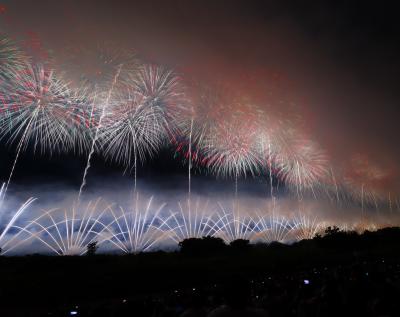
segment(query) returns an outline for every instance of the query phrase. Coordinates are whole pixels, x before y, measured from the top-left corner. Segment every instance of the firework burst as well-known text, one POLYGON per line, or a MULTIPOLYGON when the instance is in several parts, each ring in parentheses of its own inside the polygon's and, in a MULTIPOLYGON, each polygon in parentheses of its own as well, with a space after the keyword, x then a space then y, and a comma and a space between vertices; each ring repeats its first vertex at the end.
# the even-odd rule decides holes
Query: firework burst
POLYGON ((215 127, 214 133, 208 135, 207 145, 204 151, 208 167, 217 175, 230 176, 236 179, 242 175, 246 176, 246 174, 256 175, 260 170, 260 157, 255 143, 257 130, 251 122, 239 117, 233 117, 232 119, 222 123, 215 127))
POLYGON ((351 201, 361 204, 362 211, 367 208, 374 207, 377 211, 380 204, 386 203, 390 209, 392 209, 393 201, 397 200, 389 193, 386 193, 385 189, 387 180, 388 172, 370 162, 364 157, 357 155, 351 159, 350 169, 345 170, 342 181, 342 185, 345 197, 346 197, 351 201))
POLYGON ((56 76, 53 71, 42 65, 33 65, 27 64, 23 70, 13 73, 7 82, 7 86, 3 88, 1 102, 1 113, 0 129, 2 138, 7 137, 9 143, 18 143, 20 148, 25 149, 30 143, 36 151, 39 147, 42 153, 47 152, 62 152, 77 149, 83 152, 87 145, 87 133, 86 126, 88 117, 84 114, 88 106, 89 98, 76 91, 71 91, 66 83, 56 76))
POLYGON ((13 42, 2 34, 0 34, 0 77, 8 78, 9 74, 14 72, 19 69, 22 69, 28 60, 27 56, 23 52, 17 48, 13 42))
POLYGON ((118 91, 114 96, 114 98, 106 108, 106 113, 104 117, 99 137, 103 154, 107 157, 111 157, 114 160, 127 166, 136 165, 137 159, 144 161, 147 156, 152 156, 161 146, 166 137, 164 110, 155 103, 149 101, 147 97, 130 86, 118 91))
POLYGON ((329 175, 328 159, 326 155, 315 143, 308 139, 300 140, 298 138, 294 138, 285 143, 281 143, 281 147, 277 153, 275 161, 275 165, 277 169, 277 176, 285 182, 289 188, 293 188, 300 198, 302 192, 306 190, 311 190, 315 196, 315 194, 318 187, 323 187, 329 175))

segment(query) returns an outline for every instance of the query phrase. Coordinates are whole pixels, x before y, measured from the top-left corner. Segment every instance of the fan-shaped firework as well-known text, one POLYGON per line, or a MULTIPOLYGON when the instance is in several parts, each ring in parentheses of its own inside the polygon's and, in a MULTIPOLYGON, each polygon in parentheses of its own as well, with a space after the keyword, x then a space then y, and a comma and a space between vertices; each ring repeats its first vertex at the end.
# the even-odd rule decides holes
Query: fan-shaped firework
POLYGON ((254 240, 260 240, 266 243, 278 242, 283 243, 287 242, 293 229, 293 226, 289 220, 282 216, 276 215, 274 212, 270 215, 258 215, 258 220, 256 226, 256 230, 257 232, 254 237, 254 240))
MULTIPOLYGON (((4 228, 1 228, 0 233, 0 254, 6 254, 14 249, 26 241, 28 239, 22 237, 23 234, 28 234, 28 238, 30 237, 27 227, 23 227, 16 224, 17 220, 34 201, 36 199, 30 198, 23 204, 6 224, 4 228), (17 230, 10 235, 11 230, 17 230)), ((2 204, 2 200, 0 200, 0 215, 0 219, 3 219, 4 210, 2 204)), ((5 186, 4 183, 0 190, 0 199, 5 196, 4 195, 5 186)))
POLYGON ((144 207, 139 205, 139 196, 138 193, 135 199, 135 205, 132 212, 127 212, 120 206, 118 213, 111 209, 110 210, 112 218, 108 224, 103 226, 102 230, 99 232, 99 236, 102 242, 108 241, 114 246, 125 253, 134 253, 134 254, 147 251, 154 247, 158 242, 166 238, 167 234, 160 229, 162 225, 162 220, 158 217, 165 204, 160 205, 156 210, 152 210, 152 198, 149 199, 144 207))
POLYGON ((8 78, 9 74, 14 72, 19 69, 23 68, 28 59, 24 53, 16 47, 12 41, 2 34, 0 34, 0 77, 6 77, 2 79, 8 78))
POLYGON ((249 216, 245 216, 241 215, 236 211, 229 212, 219 203, 220 211, 221 212, 217 212, 213 220, 213 223, 211 228, 215 231, 213 235, 221 238, 227 243, 240 239, 248 240, 252 240, 256 232, 256 226, 254 220, 249 216))
POLYGON ((2 119, 0 123, 1 138, 8 137, 8 142, 18 142, 22 150, 31 144, 36 151, 39 146, 42 152, 48 151, 51 153, 65 151, 78 148, 82 152, 87 145, 87 132, 86 127, 89 116, 86 112, 89 101, 87 97, 69 89, 68 85, 55 76, 54 72, 42 65, 27 65, 23 70, 13 73, 3 90, 2 102, 2 119))
POLYGON ((201 238, 207 236, 211 236, 214 232, 213 225, 214 223, 210 215, 206 212, 208 205, 208 201, 204 204, 202 204, 200 199, 197 199, 196 203, 192 205, 192 201, 188 199, 185 205, 183 205, 179 202, 179 212, 172 212, 167 221, 164 222, 169 238, 178 243, 185 239, 194 238, 201 238))
POLYGON ((297 240, 311 239, 315 237, 321 231, 322 227, 322 223, 318 221, 319 220, 315 217, 308 217, 305 215, 300 215, 296 217, 295 217, 293 223, 294 221, 293 231, 295 236, 297 240))
POLYGON ((95 229, 102 229, 105 225, 101 219, 107 208, 99 213, 97 209, 99 201, 93 203, 89 202, 83 212, 80 213, 79 206, 74 206, 71 211, 55 209, 46 211, 38 217, 30 221, 29 230, 34 238, 41 242, 52 252, 58 255, 82 255, 86 253, 88 245, 98 241, 98 233, 95 229))

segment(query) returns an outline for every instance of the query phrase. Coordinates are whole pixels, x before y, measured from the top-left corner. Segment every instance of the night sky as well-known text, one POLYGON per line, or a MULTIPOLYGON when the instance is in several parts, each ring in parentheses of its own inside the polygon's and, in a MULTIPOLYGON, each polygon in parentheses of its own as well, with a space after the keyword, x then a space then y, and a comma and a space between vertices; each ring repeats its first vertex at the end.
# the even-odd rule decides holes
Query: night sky
MULTIPOLYGON (((172 68, 190 78, 213 86, 227 82, 236 89, 265 102, 274 111, 288 115, 294 106, 306 124, 301 125, 302 132, 316 140, 326 152, 334 168, 356 174, 359 179, 368 178, 366 170, 379 170, 383 176, 374 185, 379 192, 391 193, 395 197, 400 193, 399 111, 398 102, 400 93, 398 82, 400 68, 398 35, 400 26, 395 8, 390 2, 362 1, 145 1, 33 1, 12 0, 0 2, 0 30, 19 43, 37 61, 53 59, 62 66, 70 51, 83 49, 94 50, 103 44, 121 50, 133 50, 142 60, 172 68)), ((18 163, 12 184, 31 188, 55 183, 79 188, 87 157, 71 154, 50 156, 31 153, 28 149, 18 163)), ((174 146, 166 146, 155 158, 146 162, 138 169, 139 181, 150 181, 153 187, 167 188, 173 186, 185 190, 184 179, 188 172, 182 158, 174 156, 174 146)), ((96 154, 88 180, 89 189, 98 179, 128 182, 122 166, 106 161, 96 154)), ((0 176, 3 181, 7 178, 15 155, 15 147, 7 145, 4 138, 0 146, 0 176)), ((242 188, 249 194, 263 195, 262 177, 249 178, 242 188)), ((213 182, 215 178, 202 169, 194 168, 195 182, 204 194, 204 183, 213 182)), ((232 180, 218 180, 223 188, 233 188, 232 180)))

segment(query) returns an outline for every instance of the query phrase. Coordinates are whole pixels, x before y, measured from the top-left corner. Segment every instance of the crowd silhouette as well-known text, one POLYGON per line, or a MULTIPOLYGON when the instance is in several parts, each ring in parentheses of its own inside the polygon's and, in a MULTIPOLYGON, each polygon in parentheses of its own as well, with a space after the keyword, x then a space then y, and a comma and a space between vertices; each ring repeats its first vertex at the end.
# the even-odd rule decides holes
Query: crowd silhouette
POLYGON ((226 246, 221 239, 209 237, 185 240, 180 243, 181 249, 175 253, 160 253, 125 256, 104 256, 95 254, 96 246, 91 246, 91 255, 84 257, 22 257, 16 258, 0 257, 0 267, 4 275, 0 283, 0 316, 58 316, 117 317, 133 316, 164 317, 289 316, 297 317, 308 316, 397 316, 399 311, 400 282, 399 239, 400 229, 392 228, 361 234, 341 232, 335 228, 327 228, 325 235, 289 246, 277 244, 253 246, 245 240, 238 240, 226 246), (31 289, 43 290, 48 289, 49 281, 54 282, 47 293, 40 294, 31 289), (35 277, 31 273, 39 271, 43 274, 35 277), (30 276, 18 279, 24 272, 30 276), (83 282, 79 272, 86 276, 83 282), (65 281, 57 283, 66 274, 65 281))

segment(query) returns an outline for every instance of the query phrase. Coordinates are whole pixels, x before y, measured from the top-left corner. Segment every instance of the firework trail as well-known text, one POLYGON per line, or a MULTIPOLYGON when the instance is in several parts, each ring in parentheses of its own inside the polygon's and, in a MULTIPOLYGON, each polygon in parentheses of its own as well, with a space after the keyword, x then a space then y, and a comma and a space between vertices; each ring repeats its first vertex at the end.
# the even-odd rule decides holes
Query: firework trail
POLYGON ((260 112, 259 117, 257 137, 256 143, 259 149, 260 154, 260 158, 262 165, 267 171, 268 176, 269 180, 269 195, 272 202, 272 208, 274 212, 276 202, 274 192, 274 179, 277 169, 276 163, 276 159, 278 155, 278 150, 281 144, 284 140, 282 133, 284 130, 282 120, 275 119, 271 116, 264 112, 260 112))
POLYGON ((72 208, 71 212, 63 211, 61 218, 55 214, 61 210, 55 209, 46 211, 40 216, 29 222, 29 228, 32 238, 36 239, 43 243, 48 249, 58 255, 82 255, 86 253, 88 245, 95 242, 98 243, 98 233, 95 229, 107 226, 101 219, 105 213, 110 207, 105 208, 102 212, 98 213, 97 208, 99 200, 94 203, 89 202, 83 213, 79 216, 75 206, 72 208))
POLYGON ((95 146, 99 138, 99 132, 102 125, 102 121, 104 117, 106 112, 105 110, 110 100, 114 87, 116 84, 121 71, 122 65, 120 65, 114 77, 113 81, 109 90, 106 98, 103 102, 101 114, 96 128, 92 142, 90 151, 88 157, 86 166, 84 172, 81 185, 79 191, 78 197, 78 201, 80 200, 83 190, 86 184, 86 178, 89 170, 91 166, 91 159, 95 151, 95 146))
POLYGON ((174 118, 174 125, 177 129, 177 134, 173 136, 172 143, 176 146, 176 150, 175 154, 182 153, 184 158, 188 163, 188 197, 189 201, 188 206, 189 212, 192 205, 190 202, 191 196, 191 192, 192 170, 195 162, 198 166, 205 165, 207 160, 203 151, 207 146, 207 140, 212 133, 213 126, 223 118, 223 108, 226 104, 222 102, 222 93, 218 90, 212 90, 209 86, 199 85, 197 82, 185 83, 185 106, 178 109, 178 114, 174 118))
POLYGON ((36 65, 26 64, 24 69, 14 73, 10 73, 9 77, 2 87, 0 100, 1 104, 0 138, 8 137, 8 143, 18 142, 16 156, 5 188, 5 192, 10 184, 19 156, 31 143, 35 152, 39 146, 42 153, 48 152, 64 152, 77 147, 79 151, 83 151, 85 144, 84 138, 85 134, 85 118, 83 113, 88 98, 70 90, 67 84, 55 76, 53 71, 40 64, 36 65))
MULTIPOLYGON (((0 211, 1 213, 2 205, 4 200, 5 194, 5 185, 6 185, 4 182, 0 188, 0 211)), ((0 219, 1 221, 1 217, 0 219)))
POLYGON ((191 188, 191 178, 192 160, 192 144, 193 128, 193 124, 194 122, 192 117, 191 121, 189 137, 189 148, 188 155, 189 153, 188 172, 188 192, 189 206, 189 210, 190 208, 191 188))
POLYGON ((102 242, 109 242, 118 249, 123 252, 136 254, 150 250, 155 244, 164 239, 167 238, 167 234, 160 229, 164 221, 159 217, 160 211, 164 208, 165 204, 160 205, 153 214, 151 207, 153 199, 152 197, 148 200, 143 212, 142 206, 139 206, 139 194, 135 192, 135 204, 132 212, 127 212, 120 206, 118 214, 113 209, 109 209, 113 219, 99 231, 99 236, 102 242))

